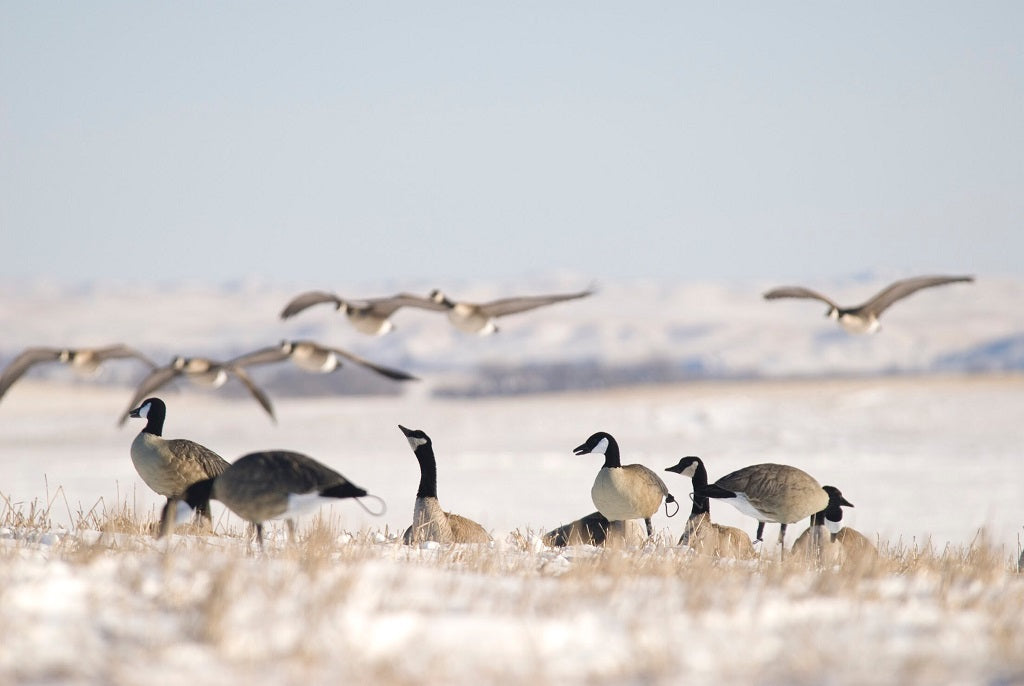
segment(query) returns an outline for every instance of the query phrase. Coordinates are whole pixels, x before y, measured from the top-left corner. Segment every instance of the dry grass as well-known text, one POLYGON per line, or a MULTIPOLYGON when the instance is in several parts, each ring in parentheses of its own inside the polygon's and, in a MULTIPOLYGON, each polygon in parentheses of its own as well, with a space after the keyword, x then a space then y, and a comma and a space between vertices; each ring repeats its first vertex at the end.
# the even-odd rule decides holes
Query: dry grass
MULTIPOLYGON (((581 668, 575 676, 590 683, 673 682, 684 667, 699 678, 702 662, 691 655, 677 655, 665 649, 695 632, 730 635, 721 625, 763 626, 766 642, 748 646, 752 663, 762 665, 757 680, 781 682, 820 682, 823 673, 849 660, 831 651, 835 640, 859 641, 865 651, 907 639, 903 633, 890 634, 878 617, 891 612, 895 626, 919 621, 924 643, 946 640, 948 630, 965 632, 963 641, 983 641, 981 664, 1001 664, 995 675, 1012 680, 1024 673, 1024 580, 1016 572, 1016 554, 993 548, 981 535, 969 545, 935 550, 928 542, 881 544, 877 560, 826 568, 794 557, 782 562, 765 557, 743 562, 695 555, 663 538, 638 549, 604 550, 587 547, 552 549, 538 545, 538 532, 518 530, 491 546, 403 546, 398 531, 345 531, 337 522, 317 516, 301 527, 296 542, 289 542, 283 526, 270 530, 265 552, 259 554, 248 531, 217 524, 215 533, 187 533, 159 542, 149 534, 157 513, 136 511, 128 502, 98 503, 74 516, 75 527, 51 539, 50 509, 59 498, 19 505, 0 495, 0 587, 15 586, 20 564, 38 555, 100 579, 98 607, 110 592, 112 623, 124 615, 155 619, 152 636, 141 637, 119 630, 105 640, 130 663, 162 642, 194 646, 229 671, 229 679, 249 678, 259 683, 298 682, 336 674, 342 664, 345 678, 388 684, 423 683, 406 661, 364 655, 363 631, 392 620, 431 646, 430 631, 420 624, 437 617, 504 617, 511 625, 573 627, 594 614, 612 622, 610 646, 627 637, 636 667, 626 659, 581 668), (791 641, 812 649, 790 653, 780 647, 791 641)), ((459 662, 435 650, 423 652, 421 667, 458 684, 480 678, 496 683, 565 681, 537 637, 523 636, 529 647, 514 668, 499 662, 459 662)), ((885 683, 950 682, 949 663, 938 666, 932 653, 916 647, 903 655, 877 655, 885 683)), ((749 681, 754 673, 745 661, 720 670, 718 681, 749 681)), ((0 654, 0 678, 41 676, 17 662, 6 663, 0 654)), ((0 611, 0 643, 18 633, 17 621, 0 611)))

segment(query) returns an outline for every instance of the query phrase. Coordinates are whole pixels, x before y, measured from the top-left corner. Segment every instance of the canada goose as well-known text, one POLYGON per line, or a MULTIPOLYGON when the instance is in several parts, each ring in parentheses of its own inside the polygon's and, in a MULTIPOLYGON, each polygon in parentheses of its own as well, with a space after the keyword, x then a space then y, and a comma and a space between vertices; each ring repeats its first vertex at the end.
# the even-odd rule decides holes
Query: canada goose
POLYGON ((706 469, 701 459, 695 456, 682 457, 676 465, 666 468, 666 470, 690 477, 693 485, 692 508, 683 533, 677 545, 685 545, 701 553, 716 556, 743 559, 754 557, 755 552, 748 535, 736 527, 722 525, 711 522, 710 515, 709 498, 704 494, 708 484, 706 469))
POLYGON ((420 480, 414 507, 413 524, 404 532, 403 543, 410 544, 426 541, 432 541, 440 543, 486 543, 492 541, 491 537, 482 526, 472 520, 443 510, 437 497, 436 462, 431 439, 426 433, 420 430, 412 430, 400 425, 400 429, 406 437, 416 457, 420 467, 420 480))
POLYGON ((169 509, 162 520, 160 536, 169 532, 182 514, 192 509, 207 508, 210 499, 217 499, 237 515, 255 526, 259 548, 263 549, 263 521, 285 518, 291 536, 294 540, 294 518, 315 510, 333 499, 358 498, 367 495, 367 491, 353 484, 336 471, 303 454, 282 450, 248 453, 226 468, 221 475, 192 484, 178 499, 178 506, 169 509))
POLYGON ((781 287, 766 292, 763 297, 769 300, 784 298, 806 298, 820 300, 829 306, 827 317, 838 321, 847 332, 856 334, 876 332, 879 328, 879 317, 883 311, 897 301, 904 298, 921 289, 957 282, 973 282, 973 276, 921 276, 898 281, 893 283, 862 304, 851 308, 843 308, 827 297, 813 290, 802 287, 781 287))
POLYGON ((612 545, 642 545, 647 538, 646 531, 638 520, 632 520, 609 522, 600 512, 595 512, 543 534, 541 541, 549 547, 561 547, 583 545, 601 546, 612 545))
POLYGON ((836 544, 836 535, 842 527, 842 507, 853 507, 853 504, 846 500, 839 489, 833 486, 827 485, 822 487, 828 497, 826 507, 812 515, 810 526, 794 542, 791 552, 828 564, 842 561, 841 544, 836 544))
POLYGON ((289 341, 285 340, 278 345, 265 348, 242 355, 231 360, 232 365, 242 367, 279 362, 288 358, 303 370, 320 373, 328 373, 342 367, 341 357, 394 380, 416 380, 414 376, 402 371, 378 365, 345 350, 323 346, 311 341, 303 340, 289 341))
POLYGON ((449 320, 458 329, 465 332, 486 335, 497 331, 496 318, 526 311, 564 301, 586 297, 594 292, 590 289, 574 293, 549 295, 512 297, 481 303, 459 302, 450 300, 442 291, 435 289, 429 295, 430 299, 447 310, 449 320))
MULTIPOLYGON (((167 498, 161 518, 165 516, 172 499, 181 496, 189 486, 199 481, 218 476, 228 468, 229 464, 216 453, 202 445, 187 439, 166 439, 162 437, 163 427, 166 417, 166 405, 160 398, 150 397, 129 412, 129 417, 146 419, 147 423, 132 442, 130 452, 133 465, 145 484, 158 494, 167 498)), ((207 503, 196 510, 204 519, 211 520, 207 503)))
POLYGON ((595 479, 591 492, 592 499, 599 512, 611 522, 644 518, 648 536, 653 535, 651 517, 660 508, 663 497, 666 503, 676 502, 664 482, 655 472, 640 464, 621 465, 618 445, 614 438, 606 432, 597 432, 572 451, 577 455, 592 454, 604 454, 605 460, 595 479))
POLYGON ((157 366, 143 354, 125 345, 119 344, 100 348, 61 349, 42 347, 34 347, 26 349, 12 360, 0 374, 0 400, 13 384, 25 374, 32 365, 47 362, 58 362, 68 365, 77 373, 84 375, 94 374, 104 361, 112 359, 134 358, 140 360, 152 369, 157 366))
POLYGON ((763 530, 766 522, 780 523, 779 543, 783 548, 787 524, 796 522, 825 508, 828 503, 828 495, 813 477, 799 469, 786 465, 765 463, 749 466, 733 472, 719 479, 704 491, 708 497, 724 499, 743 513, 758 520, 756 541, 762 541, 763 530))
MULTIPOLYGON (((179 376, 183 376, 195 384, 215 388, 223 386, 229 376, 233 376, 243 383, 250 393, 270 416, 276 422, 272 405, 266 394, 255 383, 244 369, 231 361, 227 362, 217 362, 206 358, 177 356, 167 365, 154 370, 139 384, 128 408, 136 406, 142 399, 179 376)), ((118 421, 119 425, 123 424, 128 416, 127 410, 118 421)))
POLYGON ((870 563, 878 559, 878 552, 874 544, 865 536, 854 528, 844 526, 836 533, 832 535, 833 542, 841 546, 842 554, 844 561, 855 561, 861 564, 870 563))
POLYGON ((295 315, 309 307, 322 303, 332 303, 345 314, 352 325, 360 332, 372 335, 383 335, 394 329, 390 317, 401 307, 415 307, 423 309, 436 310, 444 309, 433 301, 421 296, 405 293, 401 293, 394 296, 361 300, 346 300, 332 293, 322 291, 307 291, 292 299, 281 312, 280 317, 286 319, 295 315))

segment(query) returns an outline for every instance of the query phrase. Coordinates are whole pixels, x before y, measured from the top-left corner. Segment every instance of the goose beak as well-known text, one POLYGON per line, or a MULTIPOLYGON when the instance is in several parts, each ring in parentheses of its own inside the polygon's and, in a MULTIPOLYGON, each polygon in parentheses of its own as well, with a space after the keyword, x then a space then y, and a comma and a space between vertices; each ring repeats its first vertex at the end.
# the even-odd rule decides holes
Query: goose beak
POLYGON ((140 413, 141 409, 141 406, 131 410, 128 414, 129 417, 135 418, 139 418, 141 417, 140 413))
POLYGON ((684 470, 681 466, 682 461, 681 461, 675 465, 665 468, 664 472, 665 471, 676 473, 680 473, 684 470))
POLYGON ((413 430, 411 430, 401 425, 397 425, 403 433, 407 438, 411 437, 413 430))
POLYGON ((590 450, 587 449, 585 444, 573 448, 573 453, 576 455, 580 455, 589 454, 590 450))
POLYGON ((854 505, 843 497, 840 497, 840 504, 841 506, 850 507, 854 507, 854 505))

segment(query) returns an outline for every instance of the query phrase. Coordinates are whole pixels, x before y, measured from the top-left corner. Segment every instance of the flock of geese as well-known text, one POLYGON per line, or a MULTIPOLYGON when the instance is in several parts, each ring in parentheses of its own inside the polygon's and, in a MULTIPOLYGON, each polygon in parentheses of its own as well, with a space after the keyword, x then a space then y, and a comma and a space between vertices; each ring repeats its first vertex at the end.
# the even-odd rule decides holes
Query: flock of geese
MULTIPOLYGON (((222 362, 199 358, 175 357, 169 365, 160 368, 134 349, 121 345, 85 350, 27 349, 0 374, 0 396, 35 363, 61 362, 88 373, 108 359, 137 358, 149 364, 153 371, 142 381, 121 421, 131 417, 147 421, 129 450, 135 470, 150 489, 167 499, 161 514, 158 536, 164 536, 192 516, 210 523, 210 499, 217 500, 255 528, 257 543, 263 547, 263 523, 284 518, 293 537, 295 518, 332 500, 354 498, 372 514, 383 514, 384 506, 373 512, 361 499, 375 497, 326 465, 299 453, 280 450, 250 453, 230 464, 211 449, 189 440, 163 438, 166 403, 150 394, 179 376, 217 387, 235 375, 273 417, 271 402, 244 372, 247 367, 290 359, 302 369, 329 373, 347 359, 395 381, 414 379, 410 374, 375 364, 338 348, 325 347, 311 341, 287 341, 222 362)), ((702 459, 690 455, 664 470, 690 478, 692 507, 679 543, 709 555, 747 558, 755 556, 754 543, 762 542, 765 523, 780 524, 778 543, 784 557, 787 525, 809 518, 811 526, 794 543, 791 550, 829 561, 876 554, 868 538, 842 524, 842 507, 853 507, 837 487, 820 484, 814 477, 792 466, 770 463, 748 466, 710 483, 702 459), (754 542, 741 530, 712 523, 709 504, 711 499, 723 500, 758 522, 754 542)), ((542 541, 551 546, 582 544, 603 545, 635 535, 642 520, 648 537, 654 535, 651 518, 663 505, 678 504, 661 477, 642 464, 622 464, 618 443, 608 432, 596 432, 572 451, 577 455, 601 455, 604 461, 590 490, 596 511, 544 535, 542 541)), ((574 293, 510 298, 484 303, 455 302, 436 289, 426 297, 403 293, 391 297, 354 301, 321 291, 304 292, 290 301, 280 315, 284 320, 318 304, 331 303, 362 333, 382 336, 394 328, 390 318, 402 306, 445 312, 459 330, 485 335, 497 331, 496 318, 590 295, 590 289, 574 293)), ((403 543, 483 543, 492 540, 486 529, 471 519, 444 510, 438 500, 436 459, 431 439, 424 431, 399 426, 419 464, 420 475, 412 521, 403 534, 403 543)), ((803 287, 777 288, 764 294, 764 299, 809 298, 827 303, 827 314, 851 333, 875 333, 881 313, 895 302, 923 288, 974 280, 965 276, 926 276, 897 281, 858 307, 842 308, 824 295, 803 287)))

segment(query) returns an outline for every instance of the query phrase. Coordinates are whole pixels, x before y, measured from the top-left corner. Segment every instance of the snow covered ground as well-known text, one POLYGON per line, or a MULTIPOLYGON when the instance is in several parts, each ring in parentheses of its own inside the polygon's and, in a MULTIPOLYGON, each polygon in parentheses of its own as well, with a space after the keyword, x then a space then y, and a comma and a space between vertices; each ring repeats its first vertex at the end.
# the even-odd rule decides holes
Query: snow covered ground
MULTIPOLYGON (((265 557, 245 555, 241 523, 214 503, 219 537, 176 536, 168 547, 145 536, 66 528, 85 513, 113 512, 124 500, 144 520, 153 520, 160 502, 135 476, 127 452, 139 423, 115 427, 124 389, 26 380, 0 409, 0 482, 8 511, 30 512, 32 500, 51 501, 49 527, 0 529, 0 679, 28 683, 319 683, 343 679, 379 683, 738 683, 1017 683, 1024 680, 1024 580, 1012 571, 1024 522, 1021 405, 1024 377, 1008 375, 699 383, 649 388, 475 399, 442 399, 423 392, 394 397, 289 398, 279 401, 279 424, 272 425, 250 401, 197 393, 170 395, 166 436, 193 438, 234 459, 249 451, 277 447, 300 450, 326 462, 389 503, 387 515, 373 519, 350 501, 327 509, 328 541, 289 550, 280 527, 265 557), (772 460, 796 465, 841 488, 853 504, 846 523, 901 550, 884 569, 865 574, 842 569, 781 568, 771 560, 740 565, 699 559, 674 546, 685 517, 655 516, 662 544, 623 552, 545 549, 534 535, 594 510, 588 495, 598 458, 572 455, 571 449, 598 428, 617 436, 625 459, 661 469, 687 454, 702 455, 713 478, 743 465, 772 460), (391 538, 410 522, 417 466, 397 423, 427 430, 439 455, 439 495, 444 506, 482 522, 496 537, 493 548, 405 548, 391 538), (991 547, 970 547, 984 527, 991 547)), ((753 532, 753 521, 716 502, 713 518, 753 532)), ((666 472, 666 481, 685 504, 689 481, 666 472)))
MULTIPOLYGON (((162 360, 170 354, 233 354, 291 336, 323 339, 424 376, 397 395, 328 396, 276 393, 277 425, 249 399, 189 389, 161 393, 169 405, 165 436, 196 439, 232 460, 252 450, 288 447, 321 459, 388 503, 386 515, 372 518, 351 501, 336 504, 302 528, 314 538, 290 549, 278 528, 266 556, 247 555, 240 522, 214 503, 217 537, 179 535, 166 544, 139 533, 99 533, 122 508, 142 523, 154 519, 162 501, 141 484, 127 453, 140 422, 115 426, 138 370, 125 363, 84 382, 54 364, 15 385, 0 404, 0 683, 501 683, 1024 683, 1024 580, 1013 571, 1024 529, 1023 368, 1017 359, 1024 318, 1018 306, 1024 283, 998 280, 916 296, 886 314, 883 333, 867 339, 841 336, 815 303, 762 303, 760 286, 610 284, 592 299, 510 319, 499 336, 487 339, 460 337, 430 313, 399 313, 399 332, 378 340, 358 336, 328 307, 282 323, 275 315, 295 289, 249 283, 226 289, 181 286, 171 288, 2 286, 0 364, 27 345, 68 346, 126 342, 162 360), (634 550, 545 549, 535 535, 594 510, 588 493, 600 460, 570 452, 597 429, 616 435, 626 460, 660 470, 693 453, 704 458, 712 479, 752 462, 785 462, 839 487, 854 505, 845 522, 883 544, 887 562, 872 571, 781 566, 770 556, 748 564, 702 560, 672 545, 683 528, 689 480, 664 473, 685 510, 674 518, 654 516, 660 543, 634 550), (441 390, 479 386, 479 367, 594 362, 599 370, 658 361, 722 379, 469 398, 441 390), (404 547, 392 538, 410 523, 418 468, 398 423, 430 433, 438 455, 439 496, 445 507, 478 520, 495 535, 493 547, 404 547), (1000 373, 964 375, 967 365, 1000 373)), ((831 285, 836 297, 856 302, 874 291, 879 281, 831 285)), ((753 532, 754 524, 726 504, 713 503, 712 518, 753 532)), ((537 291, 585 286, 568 276, 544 282, 537 291)), ((467 286, 468 295, 490 297, 502 289, 467 286)))

